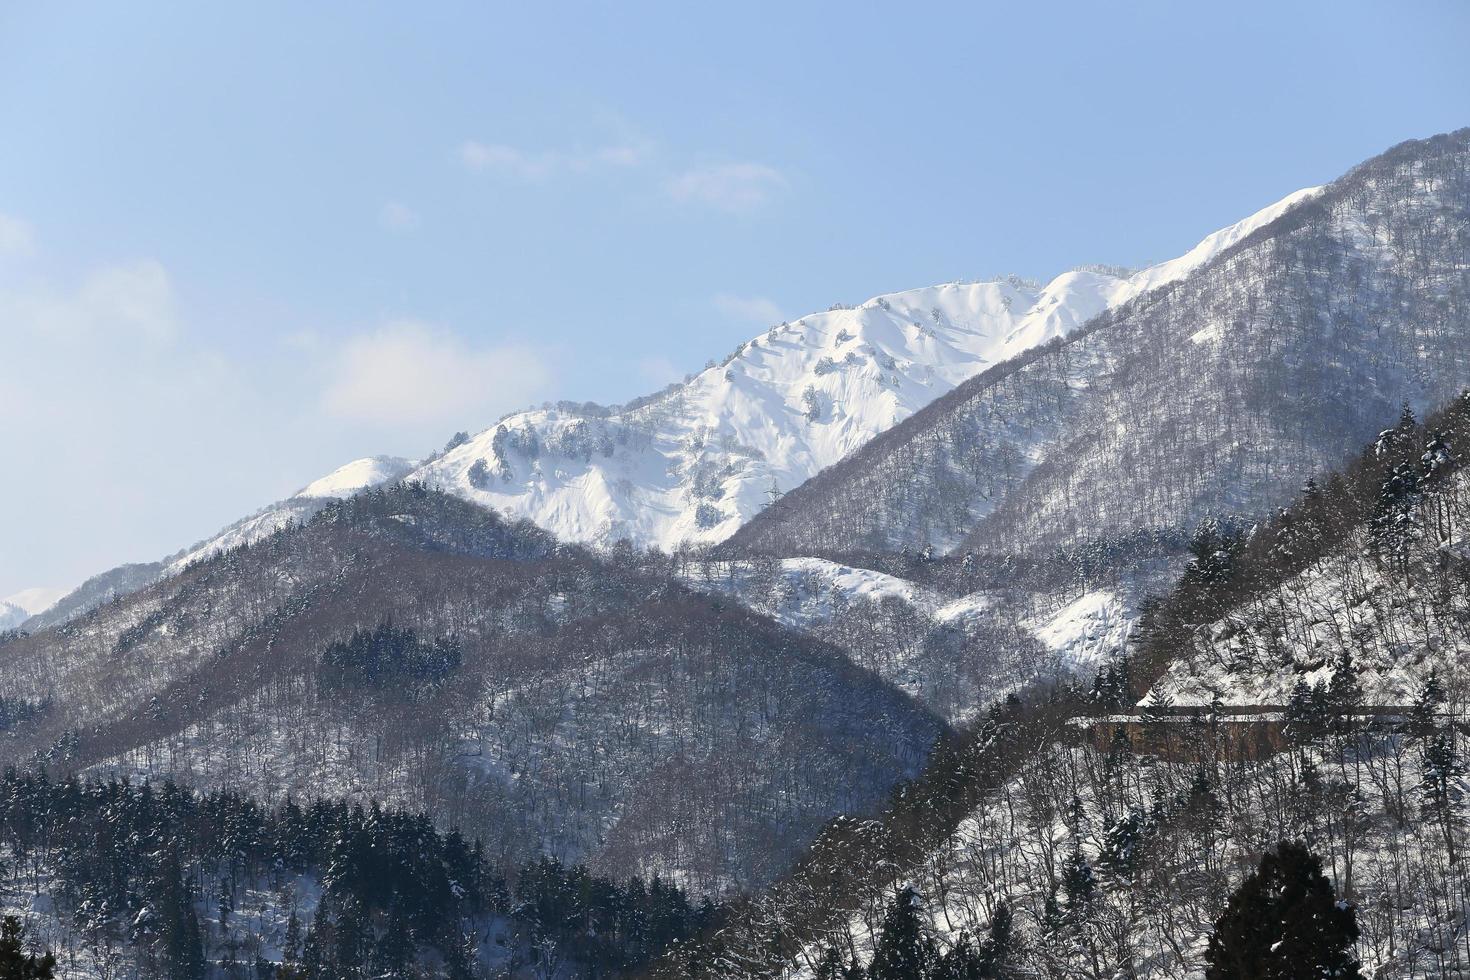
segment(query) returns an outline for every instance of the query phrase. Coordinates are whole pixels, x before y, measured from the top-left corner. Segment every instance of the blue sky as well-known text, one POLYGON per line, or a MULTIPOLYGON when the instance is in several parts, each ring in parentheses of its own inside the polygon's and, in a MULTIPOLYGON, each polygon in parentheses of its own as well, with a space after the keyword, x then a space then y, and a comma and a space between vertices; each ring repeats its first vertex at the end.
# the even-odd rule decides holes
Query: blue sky
POLYGON ((362 454, 419 454, 508 410, 545 399, 618 401, 654 388, 721 355, 774 319, 915 285, 1013 272, 1044 279, 1080 262, 1139 264, 1180 253, 1204 234, 1303 186, 1322 182, 1397 141, 1470 125, 1470 7, 1461 3, 1339 3, 891 4, 138 4, 0 5, 0 449, 7 459, 0 495, 0 596, 31 585, 65 586, 121 561, 154 559, 362 454))

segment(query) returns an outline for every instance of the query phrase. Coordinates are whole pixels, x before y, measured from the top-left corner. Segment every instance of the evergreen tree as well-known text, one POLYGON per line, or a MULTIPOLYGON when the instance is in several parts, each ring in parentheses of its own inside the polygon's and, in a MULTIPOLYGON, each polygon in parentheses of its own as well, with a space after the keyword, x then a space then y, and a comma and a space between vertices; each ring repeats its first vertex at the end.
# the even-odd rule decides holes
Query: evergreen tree
POLYGON ((1091 904, 1096 896, 1097 886, 1095 873, 1078 844, 1074 842, 1073 847, 1064 864, 1062 871, 1062 891, 1066 898, 1065 912, 1067 920, 1074 923, 1084 920, 1088 915, 1091 904))
POLYGON ((1285 709, 1284 730, 1286 735, 1297 748, 1316 743, 1326 735, 1331 726, 1331 713, 1328 696, 1321 685, 1308 685, 1304 678, 1298 677, 1285 709))
POLYGON ((1434 820, 1439 827, 1446 849, 1446 856, 1451 865, 1457 861, 1456 832, 1462 820, 1462 796, 1459 786, 1464 770, 1458 756, 1453 729, 1436 730, 1426 738, 1422 751, 1422 781, 1420 787, 1426 817, 1434 820))
POLYGON ((870 980, 919 980, 928 976, 937 961, 935 942, 929 934, 921 916, 921 898, 913 888, 907 886, 896 894, 885 915, 880 936, 868 974, 870 980))
POLYGON ((1358 936, 1355 911, 1349 904, 1339 902, 1317 859, 1301 845, 1283 842, 1275 851, 1265 854, 1259 866, 1232 895, 1217 922, 1206 953, 1206 980, 1302 980, 1306 978, 1335 978, 1339 980, 1363 980, 1351 947, 1358 936))
POLYGON ((1195 583, 1207 585, 1227 581, 1234 571, 1236 555, 1239 549, 1240 541, 1239 535, 1228 531, 1213 519, 1206 519, 1196 529, 1189 544, 1191 560, 1184 577, 1195 583))
POLYGON ((1407 561, 1408 546, 1422 535, 1417 513, 1420 485, 1418 470, 1412 463, 1401 462, 1394 465, 1383 480, 1369 524, 1370 539, 1378 553, 1383 557, 1397 560, 1401 566, 1407 561))
POLYGON ((846 968, 844 960, 835 945, 828 947, 816 967, 814 973, 814 980, 842 980, 846 968))
POLYGON ((983 980, 1003 980, 1007 975, 1013 949, 1012 924, 1013 916, 1009 905, 1004 899, 997 903, 990 926, 990 935, 980 948, 980 971, 978 975, 983 980))
POLYGON ((979 952, 967 932, 962 932, 960 936, 939 959, 931 975, 934 980, 983 980, 981 957, 979 952))
POLYGON ((1344 645, 1340 651, 1338 661, 1325 693, 1331 726, 1337 734, 1346 736, 1352 733, 1356 716, 1361 713, 1363 706, 1363 696, 1359 679, 1359 673, 1354 663, 1349 646, 1344 645))
POLYGON ((29 954, 25 951, 23 939, 24 929, 19 918, 7 914, 0 923, 0 980, 50 980, 54 976, 55 958, 50 952, 40 955, 29 954))
POLYGON ((1432 668, 1418 696, 1410 711, 1407 726, 1408 733, 1419 738, 1427 738, 1436 730, 1439 716, 1445 701, 1445 694, 1436 670, 1432 668))
POLYGON ((1137 811, 1131 811, 1122 817, 1109 823, 1104 832, 1098 863, 1108 874, 1122 881, 1131 880, 1141 861, 1145 824, 1145 816, 1137 811))
POLYGON ((171 841, 165 849, 163 861, 156 876, 153 887, 153 902, 157 930, 156 945, 161 955, 163 969, 169 980, 201 980, 205 972, 203 946, 199 921, 194 906, 194 893, 184 881, 179 852, 180 844, 171 841))

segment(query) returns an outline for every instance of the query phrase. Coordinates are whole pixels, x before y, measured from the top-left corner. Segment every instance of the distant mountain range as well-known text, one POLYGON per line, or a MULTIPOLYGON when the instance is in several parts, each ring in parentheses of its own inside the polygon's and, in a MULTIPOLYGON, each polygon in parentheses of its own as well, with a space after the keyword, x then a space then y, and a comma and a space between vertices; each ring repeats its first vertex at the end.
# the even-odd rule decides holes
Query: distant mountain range
POLYGON ((31 588, 0 599, 0 631, 17 627, 31 617, 50 608, 66 593, 64 589, 31 588))
POLYGON ((1187 276, 1315 192, 1307 188, 1205 238, 1183 256, 1137 271, 1100 266, 1066 272, 1044 285, 1016 278, 946 284, 877 296, 856 307, 841 306, 774 326, 687 381, 617 407, 569 403, 518 412, 422 461, 379 455, 349 462, 297 492, 154 564, 127 566, 95 577, 31 628, 55 624, 121 592, 227 548, 250 542, 308 518, 328 500, 398 479, 415 479, 512 516, 531 520, 565 540, 606 546, 620 540, 665 549, 722 542, 783 494, 855 452, 973 376, 1074 332, 1097 315, 1187 276))

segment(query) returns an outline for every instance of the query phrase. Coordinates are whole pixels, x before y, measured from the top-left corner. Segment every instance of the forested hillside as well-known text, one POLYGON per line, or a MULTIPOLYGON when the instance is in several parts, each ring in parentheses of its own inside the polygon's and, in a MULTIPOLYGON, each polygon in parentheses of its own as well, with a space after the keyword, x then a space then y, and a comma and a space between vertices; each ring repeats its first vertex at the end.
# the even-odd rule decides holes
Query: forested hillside
POLYGON ((1470 280, 1470 130, 1395 146, 1220 253, 1193 275, 1099 315, 1066 340, 1053 341, 979 375, 773 505, 729 540, 730 553, 820 554, 860 545, 875 550, 933 547, 1032 553, 1154 529, 1183 537, 1206 516, 1260 516, 1288 500, 1306 477, 1338 466, 1361 442, 1393 419, 1404 400, 1420 410, 1451 396, 1470 374, 1470 280))
MULTIPOLYGON (((1461 456, 1470 448, 1470 396, 1461 396, 1420 424, 1407 411, 1338 473, 1310 483, 1293 505, 1244 535, 1204 526, 1192 541, 1193 556, 1175 590, 1144 613, 1131 654, 1107 665, 1096 682, 991 713, 954 755, 937 758, 906 804, 905 833, 893 833, 894 819, 828 836, 806 859, 824 872, 799 871, 783 885, 807 900, 781 903, 779 890, 711 934, 705 944, 724 958, 716 976, 837 976, 855 961, 875 976, 1199 977, 1228 954, 1224 913, 1250 907, 1249 877, 1281 842, 1301 841, 1322 874, 1323 907, 1350 911, 1338 933, 1346 976, 1425 978, 1462 975, 1470 965, 1466 868, 1470 694, 1463 662, 1470 635, 1470 566, 1461 543, 1470 495, 1461 456), (1243 741, 1232 732, 1232 709, 1277 704, 1282 710, 1249 715, 1259 734, 1243 741), (840 866, 843 851, 866 869, 842 872, 848 887, 834 894, 820 884, 840 866), (908 974, 883 972, 896 956, 921 965, 908 974), (1132 733, 1116 725, 1116 712, 1139 713, 1132 733), (1206 709, 1186 719, 1170 713, 1182 703, 1206 709), (949 973, 959 961, 997 972, 949 973), (1004 750, 1018 738, 1035 747, 1016 755, 1004 750), (1071 727, 1055 722, 1058 711, 1078 716, 1071 727), (966 814, 952 815, 967 794, 975 797, 966 814), (834 915, 810 910, 822 898, 834 915)), ((1270 922, 1257 921, 1251 941, 1271 953, 1270 922)))
MULTIPOLYGON (((1149 270, 1078 270, 1044 287, 1011 279, 894 293, 780 325, 683 383, 615 409, 571 402, 520 413, 419 460, 360 459, 166 560, 106 572, 0 639, 0 903, 72 978, 648 977, 660 980, 940 980, 1295 977, 1422 978, 1470 975, 1470 543, 1470 129, 1394 147, 1324 188, 1299 193, 1149 270)), ((0 973, 27 960, 18 925, 0 924, 0 973)))
POLYGON ((814 558, 719 560, 706 557, 681 563, 683 578, 697 589, 733 597, 749 607, 841 648, 856 663, 873 671, 954 723, 970 720, 1007 695, 1040 682, 1091 674, 1104 660, 1122 653, 1143 596, 1166 586, 1169 566, 1157 556, 1163 544, 1135 542, 1133 548, 1094 553, 1057 553, 1042 561, 869 554, 844 555, 842 561, 814 558))
POLYGON ((411 976, 426 971, 455 978, 544 976, 561 970, 600 974, 634 968, 715 921, 719 910, 707 900, 696 905, 681 890, 657 878, 615 881, 542 857, 508 873, 487 857, 480 842, 437 831, 427 816, 318 798, 304 803, 289 799, 269 808, 230 792, 193 793, 176 786, 66 780, 8 770, 0 778, 0 840, 8 859, 0 868, 0 910, 8 915, 0 955, 6 976, 37 977, 44 957, 26 947, 47 949, 57 972, 66 976, 411 976))
POLYGON ((264 803, 323 794, 429 810, 438 822, 481 837, 494 861, 515 865, 543 852, 619 874, 661 872, 703 892, 752 887, 776 875, 822 822, 835 813, 861 811, 882 798, 893 781, 919 767, 944 724, 836 649, 685 589, 666 575, 566 548, 528 524, 511 524, 471 504, 408 484, 331 504, 306 525, 208 559, 178 575, 54 630, 13 640, 4 647, 5 760, 67 772, 113 773, 241 792, 264 803))

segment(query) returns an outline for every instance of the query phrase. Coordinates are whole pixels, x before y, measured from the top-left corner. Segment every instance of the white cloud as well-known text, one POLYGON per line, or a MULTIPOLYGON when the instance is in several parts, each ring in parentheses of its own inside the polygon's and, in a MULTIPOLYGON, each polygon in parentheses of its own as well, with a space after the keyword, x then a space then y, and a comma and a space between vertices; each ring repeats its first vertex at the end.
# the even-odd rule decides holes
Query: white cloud
POLYGON ((672 178, 666 185, 667 194, 676 202, 702 205, 731 212, 742 212, 752 210, 766 204, 774 194, 787 186, 787 180, 778 170, 765 164, 745 162, 721 164, 690 169, 672 178))
POLYGON ((0 256, 25 257, 34 253, 34 238, 31 226, 27 222, 15 217, 0 213, 0 256))
POLYGON ((716 295, 712 301, 715 308, 732 320, 757 324, 761 326, 772 326, 787 318, 778 305, 769 299, 762 297, 743 297, 722 293, 716 295))
POLYGON ((395 322, 347 341, 332 365, 330 379, 321 399, 326 413, 339 419, 398 428, 440 426, 446 428, 475 423, 535 400, 543 393, 551 373, 541 354, 524 345, 475 348, 449 332, 412 320, 395 322))
POLYGON ((409 206, 398 201, 389 201, 383 205, 379 212, 379 225, 389 231, 400 233, 410 232, 418 229, 422 222, 420 214, 409 206))
POLYGON ((586 173, 600 169, 629 169, 641 166, 648 161, 652 151, 644 144, 628 142, 600 147, 587 152, 557 150, 529 151, 503 144, 489 144, 470 140, 463 143, 459 150, 460 161, 469 170, 529 181, 537 181, 568 173, 586 173))
POLYGON ((259 474, 262 462, 305 455, 291 440, 289 363, 262 372, 258 386, 242 361, 196 345, 199 338, 181 330, 170 277, 158 262, 142 261, 99 268, 68 289, 32 281, 0 289, 0 335, 4 335, 4 378, 0 380, 0 418, 6 419, 6 458, 26 461, 34 478, 0 487, 0 512, 28 515, 0 537, 0 592, 42 582, 76 581, 125 560, 152 560, 220 524, 231 510, 242 514, 272 497, 259 474))
POLYGON ((100 268, 92 273, 75 290, 51 290, 38 286, 24 290, 0 291, 0 314, 9 322, 36 333, 69 340, 114 336, 161 342, 174 338, 178 328, 175 296, 170 275, 158 261, 147 259, 100 268))

